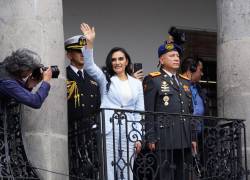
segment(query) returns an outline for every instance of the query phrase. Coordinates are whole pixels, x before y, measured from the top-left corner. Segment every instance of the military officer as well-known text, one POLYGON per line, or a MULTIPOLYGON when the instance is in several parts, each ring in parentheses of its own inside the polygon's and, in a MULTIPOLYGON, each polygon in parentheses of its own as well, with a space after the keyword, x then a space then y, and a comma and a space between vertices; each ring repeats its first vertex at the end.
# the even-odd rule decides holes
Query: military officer
MULTIPOLYGON (((66 68, 67 78, 67 87, 68 109, 68 118, 69 136, 69 140, 70 174, 78 175, 81 174, 81 175, 85 173, 84 177, 89 178, 95 178, 89 173, 92 172, 88 169, 84 169, 84 165, 79 165, 80 167, 75 166, 79 163, 74 163, 74 161, 84 162, 95 161, 95 160, 90 157, 92 153, 97 151, 89 148, 91 148, 95 146, 86 147, 96 141, 95 136, 96 135, 95 130, 97 125, 96 119, 96 115, 99 111, 100 103, 100 97, 99 88, 97 84, 84 70, 84 55, 81 50, 87 44, 83 35, 78 35, 65 40, 65 48, 67 56, 70 61, 70 65, 66 68), (87 151, 83 148, 87 147, 87 151), (79 171, 80 168, 83 168, 82 170, 79 171), (87 154, 83 154, 87 152, 87 154), (85 158, 87 159, 80 159, 85 158)), ((85 166, 94 168, 90 164, 85 166)))
POLYGON ((159 159, 159 178, 162 179, 180 180, 184 179, 188 179, 189 170, 187 164, 191 162, 192 158, 191 153, 191 144, 196 145, 195 140, 195 133, 192 133, 190 121, 188 117, 179 115, 190 114, 192 109, 192 104, 190 91, 185 90, 178 74, 177 74, 180 64, 179 54, 182 50, 180 46, 172 42, 166 42, 158 48, 158 54, 160 67, 160 71, 151 73, 144 79, 144 89, 145 107, 146 111, 176 113, 177 115, 170 114, 168 115, 146 115, 146 137, 148 142, 148 146, 152 151, 156 150, 156 153, 159 159))

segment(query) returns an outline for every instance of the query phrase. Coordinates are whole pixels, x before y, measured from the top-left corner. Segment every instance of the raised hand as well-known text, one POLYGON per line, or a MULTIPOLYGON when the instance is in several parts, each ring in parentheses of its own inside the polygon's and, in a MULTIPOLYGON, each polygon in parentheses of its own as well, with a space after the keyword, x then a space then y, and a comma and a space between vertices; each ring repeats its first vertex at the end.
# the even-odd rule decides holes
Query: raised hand
POLYGON ((93 48, 93 44, 95 37, 95 31, 94 27, 91 28, 88 24, 84 23, 83 22, 80 26, 80 28, 86 39, 87 43, 87 47, 89 48, 93 48))

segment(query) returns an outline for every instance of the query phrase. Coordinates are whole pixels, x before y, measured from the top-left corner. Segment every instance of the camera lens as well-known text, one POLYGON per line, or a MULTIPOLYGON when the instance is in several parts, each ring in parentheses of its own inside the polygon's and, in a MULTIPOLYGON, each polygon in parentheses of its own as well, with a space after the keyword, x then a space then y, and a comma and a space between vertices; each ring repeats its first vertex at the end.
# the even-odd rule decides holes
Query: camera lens
POLYGON ((52 78, 58 78, 58 77, 60 73, 60 71, 57 65, 53 65, 55 66, 51 66, 52 74, 52 78))

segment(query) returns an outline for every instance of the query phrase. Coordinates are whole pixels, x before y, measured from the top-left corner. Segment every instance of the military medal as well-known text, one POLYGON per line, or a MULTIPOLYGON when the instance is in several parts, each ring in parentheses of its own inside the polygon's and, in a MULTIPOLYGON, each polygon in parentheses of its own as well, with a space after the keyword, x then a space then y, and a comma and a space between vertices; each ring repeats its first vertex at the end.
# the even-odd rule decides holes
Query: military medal
POLYGON ((165 107, 166 106, 170 105, 169 104, 168 100, 169 102, 169 96, 164 96, 163 99, 165 107))
POLYGON ((164 102, 164 105, 167 106, 168 106, 169 103, 168 102, 164 102))
POLYGON ((164 96, 163 99, 164 102, 168 102, 169 101, 169 97, 168 96, 164 96))

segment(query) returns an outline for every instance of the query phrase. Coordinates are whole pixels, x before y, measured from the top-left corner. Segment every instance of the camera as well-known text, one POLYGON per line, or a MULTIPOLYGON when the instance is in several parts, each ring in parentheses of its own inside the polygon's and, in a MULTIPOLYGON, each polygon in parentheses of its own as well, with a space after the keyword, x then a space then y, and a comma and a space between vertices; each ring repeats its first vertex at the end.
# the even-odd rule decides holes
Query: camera
POLYGON ((168 32, 170 36, 171 35, 172 36, 174 41, 177 45, 181 45, 186 42, 186 38, 185 33, 179 30, 175 27, 171 27, 168 32))
MULTIPOLYGON (((47 67, 41 67, 43 68, 38 68, 34 70, 33 69, 32 76, 33 78, 38 80, 42 79, 42 73, 44 71, 45 71, 49 68, 47 67), (42 72, 41 71, 42 69, 42 72)), ((52 74, 52 78, 58 78, 58 77, 60 73, 60 71, 57 65, 50 66, 51 68, 52 74)))

